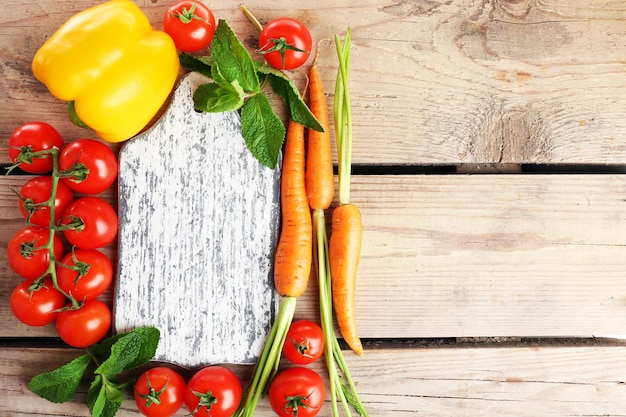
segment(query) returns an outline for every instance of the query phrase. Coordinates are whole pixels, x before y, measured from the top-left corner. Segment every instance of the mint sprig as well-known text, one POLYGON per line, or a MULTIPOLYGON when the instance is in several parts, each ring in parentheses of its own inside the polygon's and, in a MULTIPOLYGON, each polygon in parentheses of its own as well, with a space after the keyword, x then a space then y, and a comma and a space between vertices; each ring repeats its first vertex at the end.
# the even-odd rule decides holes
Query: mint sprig
POLYGON ((43 398, 55 403, 65 403, 73 398, 82 380, 90 375, 92 380, 88 391, 87 402, 93 417, 113 417, 121 406, 124 399, 123 389, 134 382, 133 380, 121 381, 121 377, 123 373, 141 366, 148 362, 154 357, 160 336, 159 330, 153 327, 143 327, 110 337, 89 348, 86 353, 66 364, 52 371, 40 374, 32 378, 29 384, 29 389, 43 398), (87 370, 95 368, 91 374, 87 370))
POLYGON ((29 389, 49 401, 56 403, 63 403, 72 399, 86 370, 91 362, 91 358, 88 354, 84 354, 70 362, 50 372, 33 377, 29 385, 29 389))
POLYGON ((255 158, 268 167, 274 169, 286 134, 285 126, 275 113, 268 98, 263 91, 266 78, 276 94, 281 97, 289 111, 290 118, 306 127, 320 131, 325 130, 305 103, 293 82, 285 73, 253 60, 249 53, 225 20, 220 19, 211 46, 211 57, 201 57, 184 54, 180 54, 180 61, 183 68, 201 73, 211 78, 213 82, 199 86, 194 93, 194 107, 200 111, 211 112, 240 111, 243 137, 248 148, 255 158))

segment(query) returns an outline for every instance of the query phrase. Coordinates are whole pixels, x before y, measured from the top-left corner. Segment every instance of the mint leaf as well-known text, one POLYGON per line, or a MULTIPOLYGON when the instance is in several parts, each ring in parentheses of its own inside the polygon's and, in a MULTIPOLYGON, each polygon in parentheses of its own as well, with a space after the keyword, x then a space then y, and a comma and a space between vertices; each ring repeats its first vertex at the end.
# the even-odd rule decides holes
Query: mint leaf
POLYGON ((90 363, 91 359, 88 354, 84 354, 68 363, 50 372, 39 374, 32 378, 29 384, 29 389, 43 398, 55 403, 61 403, 66 402, 72 399, 87 368, 90 363))
POLYGON ((29 384, 29 389, 44 398, 56 403, 68 402, 74 396, 79 385, 92 361, 101 364, 96 370, 96 374, 88 373, 94 378, 88 390, 87 401, 93 417, 114 417, 121 406, 124 399, 123 389, 133 382, 118 385, 115 380, 123 372, 141 366, 153 358, 159 341, 160 333, 156 327, 142 327, 130 331, 126 333, 114 335, 88 348, 89 352, 50 372, 40 374, 32 378, 29 384))
POLYGON ((133 369, 146 363, 154 357, 158 343, 160 334, 159 330, 153 327, 145 327, 132 330, 121 337, 112 345, 110 356, 94 371, 98 375, 102 375, 108 379, 114 380, 116 376, 122 372, 133 369))
POLYGON ((197 72, 209 77, 211 76, 211 69, 213 62, 213 58, 206 56, 199 56, 191 55, 184 53, 179 54, 179 60, 181 65, 186 71, 190 71, 197 72))
POLYGON ((219 66, 216 62, 211 68, 211 76, 215 82, 201 85, 196 89, 193 96, 195 108, 202 111, 209 112, 222 112, 238 110, 243 105, 246 94, 239 84, 237 80, 230 82, 224 77, 220 70, 219 66))
POLYGON ((285 135, 285 128, 282 122, 275 114, 267 97, 262 92, 247 100, 241 109, 241 120, 243 137, 249 150, 264 165, 272 169, 276 166, 285 135))
POLYGON ((211 44, 212 57, 214 64, 218 64, 225 79, 230 83, 237 80, 244 91, 251 92, 260 92, 260 84, 256 72, 256 66, 252 58, 246 49, 241 43, 232 29, 225 20, 220 19, 211 44))
POLYGON ((268 65, 264 65, 257 68, 260 73, 269 76, 269 81, 271 86, 275 93, 281 97, 288 108, 290 112, 290 118, 308 128, 318 131, 323 132, 324 128, 316 117, 312 113, 304 101, 298 89, 291 79, 282 71, 276 69, 268 65))
POLYGON ((209 83, 201 85, 197 88, 193 95, 194 105, 197 110, 208 112, 224 112, 237 110, 243 105, 244 101, 243 95, 245 94, 236 81, 234 81, 230 88, 219 85, 216 83, 209 83))
POLYGON ((104 408, 105 408, 106 396, 104 392, 104 388, 101 375, 96 375, 95 379, 92 382, 88 390, 87 401, 89 408, 91 412, 94 417, 101 415, 104 408))
POLYGON ((124 398, 123 392, 116 386, 109 383, 98 374, 89 388, 87 398, 88 405, 91 411, 92 417, 114 417, 122 405, 124 398))
POLYGON ((102 363, 110 356, 112 347, 118 340, 126 335, 126 333, 119 333, 107 338, 96 344, 88 348, 90 354, 95 357, 98 363, 102 363))

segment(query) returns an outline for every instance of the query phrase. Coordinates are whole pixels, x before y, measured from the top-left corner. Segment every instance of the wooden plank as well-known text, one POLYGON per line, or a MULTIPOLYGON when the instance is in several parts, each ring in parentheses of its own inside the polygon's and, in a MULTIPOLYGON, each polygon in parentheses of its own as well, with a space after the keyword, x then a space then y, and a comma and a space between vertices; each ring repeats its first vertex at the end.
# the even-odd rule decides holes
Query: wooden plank
MULTIPOLYGON (((264 22, 279 15, 292 15, 307 23, 317 39, 330 39, 350 26, 353 31, 351 82, 354 129, 354 163, 367 164, 568 163, 626 164, 626 146, 618 139, 626 135, 626 75, 622 58, 625 39, 626 0, 613 0, 598 5, 583 0, 519 1, 392 1, 385 4, 375 0, 361 2, 320 0, 313 7, 305 0, 271 3, 251 0, 245 4, 264 22)), ((48 35, 74 12, 100 2, 96 0, 71 1, 38 0, 0 18, 0 91, 6 99, 0 102, 0 146, 4 145, 14 127, 31 119, 45 120, 58 127, 69 141, 86 133, 68 123, 64 104, 54 99, 31 74, 29 61, 48 35)), ((227 19, 252 52, 255 48, 255 30, 239 11, 239 2, 227 0, 213 6, 218 17, 227 19)), ((331 97, 336 73, 336 60, 333 45, 323 42, 319 62, 323 80, 331 97)), ((139 3, 159 29, 167 1, 143 0, 139 3)), ((0 6, 15 8, 8 0, 0 0, 0 6)), ((9 162, 6 154, 0 152, 0 164, 9 162)), ((304 78, 293 73, 301 86, 304 78)))
POLYGON ((193 109, 193 94, 199 85, 210 81, 196 72, 183 78, 167 111, 150 130, 124 145, 120 152, 118 262, 114 308, 114 327, 117 333, 148 325, 160 328, 162 335, 155 358, 184 366, 195 367, 212 363, 254 363, 260 355, 278 305, 278 294, 274 291, 273 264, 280 223, 280 165, 275 169, 268 168, 255 159, 245 145, 238 113, 196 113, 193 109))
MULTIPOLYGON (((626 265, 626 184, 621 175, 533 175, 429 176, 354 176, 352 200, 362 207, 365 231, 357 299, 359 333, 365 338, 495 336, 604 336, 621 335, 626 327, 626 281, 622 278, 626 265)), ((0 336, 28 335, 33 333, 15 333, 17 328, 8 308, 9 292, 20 279, 8 270, 5 251, 0 251, 0 275, 7 278, 0 281, 0 317, 0 336)), ((298 317, 317 317, 316 280, 311 278, 308 291, 298 304, 298 317)), ((0 229, 0 245, 5 246, 10 236, 0 229)), ((14 199, 7 191, 0 195, 4 199, 14 199)), ((0 190, 8 179, 0 178, 0 190)), ((8 207, 12 204, 4 200, 0 205, 8 207)))
MULTIPOLYGON (((623 388, 626 365, 623 359, 626 354, 626 347, 622 345, 611 346, 485 347, 462 347, 367 350, 363 359, 348 353, 346 359, 365 406, 371 416, 424 416, 437 417, 472 416, 496 417, 511 415, 522 417, 588 415, 601 416, 623 416, 623 405, 626 401, 626 393, 623 388)), ((70 404, 51 404, 28 391, 27 382, 37 373, 57 367, 78 355, 77 351, 49 349, 17 349, 1 348, 0 353, 0 415, 84 416, 89 414, 85 401, 85 385, 70 404)), ((137 416, 136 407, 129 394, 117 416, 137 416)), ((273 416, 265 398, 259 402, 257 416, 273 416)), ((245 383, 250 372, 249 366, 232 367, 245 383)), ((328 399, 319 416, 327 417, 331 415, 328 399)), ((321 361, 313 366, 321 374, 326 375, 321 361)), ((176 416, 187 415, 183 408, 176 416)))
POLYGON ((364 225, 363 252, 357 296, 358 324, 361 336, 374 338, 397 337, 514 336, 597 336, 622 334, 626 325, 625 304, 626 283, 622 277, 626 266, 626 187, 622 176, 583 175, 555 176, 487 175, 483 176, 358 176, 353 178, 352 201, 361 206, 364 225))

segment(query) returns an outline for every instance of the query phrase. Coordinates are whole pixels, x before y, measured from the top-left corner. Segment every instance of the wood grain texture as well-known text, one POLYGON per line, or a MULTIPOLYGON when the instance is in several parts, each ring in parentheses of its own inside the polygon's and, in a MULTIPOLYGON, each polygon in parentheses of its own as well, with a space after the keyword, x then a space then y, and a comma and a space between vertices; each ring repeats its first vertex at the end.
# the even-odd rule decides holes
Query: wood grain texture
POLYGON ((626 283, 622 277, 626 268, 626 185, 621 176, 585 175, 496 175, 436 176, 353 176, 351 199, 361 208, 364 226, 363 243, 356 298, 359 335, 364 338, 425 337, 494 336, 599 336, 622 335, 626 324, 626 283))
MULTIPOLYGON (((346 352, 346 360, 369 415, 382 417, 411 416, 445 417, 468 416, 503 416, 512 415, 522 417, 552 416, 557 417, 586 416, 622 416, 626 395, 623 388, 626 372, 623 358, 626 354, 626 346, 498 347, 491 348, 471 347, 449 347, 367 351, 363 359, 346 352)), ((73 401, 65 404, 52 404, 29 392, 27 386, 29 379, 36 374, 59 366, 77 356, 77 352, 69 350, 26 350, 1 348, 0 353, 0 377, 4 381, 0 388, 0 416, 32 415, 45 416, 88 416, 89 412, 85 403, 86 386, 82 388, 73 401)), ((140 415, 129 393, 118 415, 122 417, 140 415)), ((261 417, 274 415, 264 397, 259 403, 256 415, 261 417)), ((242 378, 248 378, 250 367, 240 366, 231 368, 242 378)), ((328 417, 332 415, 328 398, 318 417, 328 417)), ((312 366, 325 377, 324 365, 320 361, 312 366)), ((184 408, 175 415, 184 417, 188 413, 184 408)))
POLYGON ((279 300, 273 285, 273 262, 280 220, 279 189, 280 168, 272 170, 259 163, 248 150, 242 136, 238 113, 195 113, 192 96, 198 85, 209 81, 206 77, 193 72, 182 80, 167 111, 150 130, 126 143, 120 152, 119 183, 119 242, 117 283, 114 306, 114 328, 122 332, 140 326, 150 325, 158 327, 162 334, 155 359, 195 368, 212 363, 252 363, 260 354, 279 300))
MULTIPOLYGON (((359 333, 362 338, 497 336, 580 336, 585 337, 622 335, 625 327, 626 287, 622 272, 626 269, 626 186, 621 175, 499 175, 353 176, 352 200, 361 207, 364 225, 363 248, 357 292, 357 312, 359 333)), ((8 308, 8 294, 20 279, 8 270, 5 252, 0 251, 0 274, 8 278, 0 281, 0 314, 7 319, 0 321, 0 335, 53 334, 53 329, 23 329, 19 332, 8 308)), ((311 279, 307 291, 298 303, 298 318, 318 317, 316 279, 311 279)), ((8 233, 0 231, 1 242, 8 242, 8 233)))
MULTIPOLYGON (((596 2, 561 0, 369 0, 358 3, 358 13, 352 1, 319 0, 314 6, 303 0, 270 3, 252 0, 245 3, 263 23, 281 14, 299 18, 309 26, 316 40, 330 39, 352 27, 353 43, 350 84, 354 114, 354 163, 376 164, 572 163, 625 164, 626 147, 621 139, 626 133, 626 75, 623 52, 626 41, 626 0, 596 2)), ((46 37, 75 11, 100 2, 96 0, 71 1, 40 0, 3 3, 16 12, 0 17, 0 94, 10 99, 0 101, 0 146, 18 123, 41 118, 58 127, 68 140, 86 134, 67 121, 65 104, 55 100, 31 74, 29 61, 46 37)), ((212 4, 218 18, 226 18, 251 52, 258 48, 256 31, 239 10, 239 3, 230 0, 212 4)), ((331 96, 337 68, 334 46, 329 42, 321 42, 319 62, 323 82, 331 96)), ((138 1, 157 29, 161 27, 167 0, 138 1)), ((0 163, 8 162, 5 154, 0 152, 0 163)), ((301 87, 304 78, 293 72, 301 87)))

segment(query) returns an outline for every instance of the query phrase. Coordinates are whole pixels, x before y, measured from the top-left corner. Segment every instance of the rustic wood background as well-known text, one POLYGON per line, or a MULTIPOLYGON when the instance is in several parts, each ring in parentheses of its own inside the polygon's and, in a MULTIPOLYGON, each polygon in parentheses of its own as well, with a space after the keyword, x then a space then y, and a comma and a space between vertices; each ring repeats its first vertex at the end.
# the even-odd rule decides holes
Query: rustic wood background
MULTIPOLYGON (((345 353, 370 415, 487 416, 517 415, 521 416, 622 415, 626 401, 626 346, 621 339, 626 327, 626 193, 624 175, 626 160, 626 0, 380 0, 355 3, 345 0, 266 2, 251 0, 245 4, 263 22, 283 14, 306 21, 317 39, 329 39, 351 27, 353 35, 351 86, 354 115, 354 177, 352 199, 361 206, 365 227, 358 296, 359 328, 366 347, 364 359, 345 353)), ((100 2, 92 0, 37 0, 16 2, 0 1, 6 12, 0 18, 0 141, 5 149, 11 130, 29 120, 43 120, 56 126, 68 142, 91 134, 72 126, 65 117, 65 105, 52 97, 30 72, 30 59, 45 39, 71 14, 100 2)), ((5 250, 0 252, 0 373, 0 415, 88 416, 83 395, 68 405, 52 405, 30 393, 25 385, 33 374, 60 365, 77 354, 56 340, 53 327, 29 328, 16 322, 8 307, 9 292, 21 280, 8 269, 5 250)), ((10 237, 24 225, 9 186, 17 188, 31 177, 18 174, 0 177, 0 241, 4 248, 10 237)), ((256 31, 240 12, 238 1, 209 2, 218 17, 227 19, 251 51, 255 48, 256 31)), ((320 70, 331 102, 336 68, 335 52, 329 40, 320 44, 320 70)), ((158 29, 170 0, 137 0, 158 29)), ((314 279, 297 310, 297 317, 315 317, 318 311, 314 279)), ((130 398, 119 415, 138 415, 130 398)), ((103 196, 116 205, 117 195, 112 190, 103 196)), ((6 152, 0 152, 0 166, 10 164, 6 152)), ((272 415, 265 402, 258 414, 272 415)), ((103 250, 115 259, 115 246, 103 250)), ((236 368, 245 379, 249 367, 236 368)), ((112 293, 102 298, 111 303, 112 293)))

